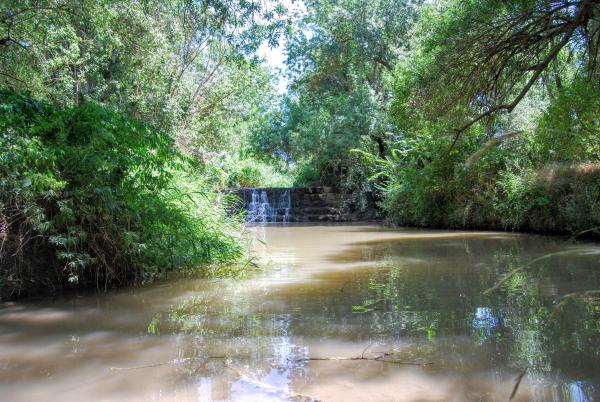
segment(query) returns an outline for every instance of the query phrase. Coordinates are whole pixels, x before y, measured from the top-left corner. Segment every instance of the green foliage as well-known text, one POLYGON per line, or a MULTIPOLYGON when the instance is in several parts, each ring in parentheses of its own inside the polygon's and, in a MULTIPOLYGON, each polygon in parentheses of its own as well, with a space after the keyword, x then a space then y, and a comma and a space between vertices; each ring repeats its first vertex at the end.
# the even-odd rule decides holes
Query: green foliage
MULTIPOLYGON (((386 182, 382 205, 391 222, 410 225, 450 227, 496 228, 574 233, 597 226, 599 222, 596 194, 598 185, 597 169, 599 158, 600 131, 598 118, 600 89, 589 73, 596 68, 589 63, 595 55, 577 45, 567 46, 552 54, 553 63, 527 68, 545 57, 552 44, 541 45, 548 37, 536 37, 530 30, 543 32, 558 20, 569 21, 576 12, 591 12, 582 2, 571 3, 572 10, 566 12, 563 4, 540 1, 449 1, 424 6, 413 36, 411 51, 396 65, 391 118, 401 134, 388 144, 391 150, 389 155, 376 161, 382 168, 379 174, 386 182), (519 38, 531 37, 523 48, 516 46, 519 38), (536 80, 537 69, 544 69, 544 74, 536 80), (535 46, 525 53, 526 46, 535 46)), ((571 21, 575 33, 587 22, 571 21)), ((567 32, 563 39, 574 42, 578 39, 567 32)))
POLYGON ((244 166, 238 171, 240 172, 231 179, 241 187, 256 187, 260 186, 261 180, 261 175, 260 171, 256 168, 252 166, 244 166))
POLYGON ((300 163, 296 171, 294 184, 297 186, 309 186, 318 185, 321 181, 321 177, 320 173, 313 165, 306 161, 300 163))
POLYGON ((414 45, 412 65, 419 78, 419 85, 413 96, 413 102, 429 113, 454 118, 458 128, 486 111, 492 114, 510 113, 534 84, 544 81, 548 87, 561 86, 560 80, 565 76, 576 72, 589 78, 595 76, 598 58, 597 45, 599 32, 593 28, 599 5, 584 1, 569 2, 542 0, 518 0, 506 1, 478 0, 456 1, 452 0, 425 6, 413 39, 414 45))
POLYGON ((220 207, 215 191, 238 183, 286 181, 286 177, 264 164, 250 160, 243 154, 247 135, 262 119, 276 97, 272 75, 254 54, 264 41, 273 46, 288 27, 286 8, 274 1, 83 1, 9 0, 0 4, 0 87, 10 89, 2 92, 2 148, 0 152, 3 193, 0 197, 2 216, 0 232, 5 240, 0 278, 3 290, 51 287, 60 287, 65 278, 79 285, 141 282, 164 270, 234 259, 243 252, 234 235, 236 228, 220 207))
POLYGON ((228 188, 249 187, 291 187, 292 183, 292 177, 290 173, 286 173, 284 168, 271 163, 259 160, 249 157, 243 157, 222 152, 218 154, 213 154, 210 159, 204 160, 200 165, 198 170, 211 187, 218 190, 224 190, 228 188))
POLYGON ((555 160, 566 161, 596 161, 600 159, 600 143, 598 139, 600 132, 600 88, 580 78, 565 87, 552 98, 549 106, 543 115, 536 130, 539 143, 539 158, 549 161, 555 160))
POLYGON ((519 174, 511 174, 507 172, 500 173, 496 186, 495 208, 504 227, 540 231, 565 231, 575 234, 581 231, 597 227, 600 223, 600 209, 598 205, 598 201, 600 194, 600 164, 563 164, 555 163, 535 171, 530 170, 519 174))
POLYGON ((286 9, 278 2, 264 1, 191 1, 187 0, 153 1, 103 1, 55 2, 42 0, 10 1, 0 5, 0 29, 7 38, 0 37, 0 85, 16 90, 27 90, 37 97, 62 106, 75 106, 89 100, 108 105, 135 118, 141 119, 159 129, 173 134, 180 148, 198 157, 210 152, 238 150, 246 132, 260 117, 260 111, 268 105, 273 92, 272 76, 259 64, 253 52, 266 40, 273 45, 285 30, 287 23, 286 9))
POLYGON ((176 268, 215 261, 231 261, 242 253, 236 238, 229 234, 225 217, 203 183, 185 174, 190 164, 175 151, 173 139, 136 120, 92 102, 87 102, 77 107, 61 109, 33 99, 24 94, 2 91, 0 95, 0 125, 2 152, 0 162, 0 220, 4 222, 2 272, 7 279, 2 282, 3 291, 28 290, 26 281, 49 281, 50 285, 60 287, 63 280, 80 285, 137 282, 148 280, 157 273, 176 268), (44 249, 49 260, 39 265, 29 258, 38 249, 44 249), (54 267, 55 272, 39 272, 48 266, 54 267))
POLYGON ((366 211, 375 207, 373 201, 376 197, 367 178, 371 173, 351 151, 357 147, 382 156, 386 152, 385 141, 394 135, 386 110, 389 101, 391 72, 405 43, 405 39, 416 10, 413 3, 400 0, 367 2, 351 0, 318 0, 306 2, 307 12, 299 23, 299 28, 289 39, 287 49, 287 66, 293 79, 289 94, 279 108, 270 114, 262 129, 256 130, 250 138, 251 153, 267 160, 280 160, 291 166, 295 173, 295 185, 311 185, 320 184, 334 187, 346 194, 345 209, 366 211))
MULTIPOLYGON (((447 131, 440 124, 412 123, 411 134, 396 142, 387 158, 372 162, 380 165, 386 181, 382 206, 390 222, 404 225, 475 228, 495 228, 574 233, 598 226, 600 222, 596 196, 600 182, 597 174, 599 163, 591 152, 571 153, 577 143, 570 147, 558 148, 554 135, 540 135, 547 128, 548 114, 543 114, 538 125, 514 139, 489 149, 471 166, 465 167, 464 162, 479 149, 487 137, 482 127, 464 134, 461 142, 449 152, 452 137, 441 134, 447 131), (553 153, 539 151, 544 149, 554 149, 553 153)), ((598 139, 600 133, 596 132, 589 137, 598 139)), ((579 124, 586 124, 582 118, 579 124)))

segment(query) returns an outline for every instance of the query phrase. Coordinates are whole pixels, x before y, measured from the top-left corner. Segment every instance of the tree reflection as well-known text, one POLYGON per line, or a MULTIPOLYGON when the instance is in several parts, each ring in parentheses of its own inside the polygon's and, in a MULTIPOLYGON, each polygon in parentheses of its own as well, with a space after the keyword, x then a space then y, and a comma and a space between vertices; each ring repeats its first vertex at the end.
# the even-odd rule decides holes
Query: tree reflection
MULTIPOLYGON (((589 400, 599 396, 594 384, 600 383, 595 365, 600 354, 597 343, 600 338, 600 313, 598 305, 574 299, 565 304, 554 320, 549 319, 562 296, 571 292, 600 287, 600 276, 597 270, 598 254, 589 252, 590 248, 581 248, 581 252, 565 253, 546 259, 536 269, 518 270, 496 292, 483 294, 508 272, 542 255, 571 247, 567 244, 531 237, 496 238, 484 236, 477 238, 356 243, 350 251, 331 259, 340 265, 352 263, 355 268, 362 262, 370 268, 349 269, 335 275, 325 273, 309 286, 282 284, 268 295, 247 293, 213 299, 217 295, 225 295, 228 289, 185 300, 151 322, 153 331, 192 335, 189 352, 195 356, 221 354, 233 359, 238 366, 249 365, 267 381, 275 384, 273 370, 286 378, 308 375, 298 357, 310 355, 311 339, 342 339, 354 342, 378 341, 402 358, 418 361, 436 361, 433 373, 487 373, 501 380, 527 367, 527 381, 533 389, 532 397, 542 400, 589 400), (283 361, 274 345, 288 345, 283 361)), ((202 376, 210 375, 211 370, 204 369, 202 376)))

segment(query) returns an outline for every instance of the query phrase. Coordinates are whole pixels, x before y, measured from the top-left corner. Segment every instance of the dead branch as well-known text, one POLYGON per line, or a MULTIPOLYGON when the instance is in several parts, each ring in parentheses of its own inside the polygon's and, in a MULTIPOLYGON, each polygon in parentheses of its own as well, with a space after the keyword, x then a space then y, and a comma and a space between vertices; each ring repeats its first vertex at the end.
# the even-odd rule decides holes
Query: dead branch
POLYGON ((181 364, 193 361, 198 361, 198 360, 202 361, 208 359, 226 359, 226 356, 210 356, 206 357, 186 358, 179 359, 175 359, 164 362, 159 362, 151 364, 138 366, 126 367, 111 367, 110 369, 111 371, 134 370, 141 369, 158 367, 168 365, 181 364))
POLYGON ((368 350, 373 346, 374 342, 372 342, 362 351, 361 356, 362 357, 364 357, 364 355, 367 351, 368 350))
POLYGON ((582 299, 584 300, 590 298, 595 295, 600 295, 600 290, 587 290, 589 291, 569 293, 563 296, 561 300, 552 310, 548 320, 549 323, 554 321, 558 316, 564 306, 571 300, 578 299, 582 299))
POLYGON ((553 257, 561 255, 566 255, 581 251, 580 249, 573 249, 571 250, 567 250, 554 253, 550 253, 539 257, 532 260, 526 264, 520 266, 512 270, 508 273, 499 281, 495 285, 488 289, 484 290, 483 294, 489 294, 501 287, 501 286, 516 274, 524 269, 533 265, 540 261, 553 257))
POLYGON ((358 357, 316 357, 302 358, 295 360, 296 362, 311 361, 376 361, 386 363, 402 365, 425 366, 433 365, 435 362, 412 362, 395 359, 386 359, 381 357, 386 355, 385 353, 380 356, 372 358, 370 357, 356 356, 358 357))
POLYGON ((22 84, 26 84, 26 82, 18 78, 4 72, 0 72, 0 75, 7 77, 22 84))
POLYGON ((517 392, 521 382, 525 375, 528 369, 527 366, 519 375, 516 379, 515 382, 513 389, 509 398, 509 401, 512 401, 515 396, 517 392))
POLYGON ((507 139, 515 136, 522 133, 522 131, 516 131, 514 132, 508 133, 502 136, 492 138, 485 143, 484 146, 474 153, 465 161, 464 166, 466 168, 468 168, 484 154, 488 149, 493 147, 503 142, 507 139))
POLYGON ((570 240, 573 240, 580 236, 584 235, 585 234, 595 232, 599 232, 600 230, 600 226, 596 226, 598 227, 595 227, 581 231, 576 233, 571 236, 570 240))

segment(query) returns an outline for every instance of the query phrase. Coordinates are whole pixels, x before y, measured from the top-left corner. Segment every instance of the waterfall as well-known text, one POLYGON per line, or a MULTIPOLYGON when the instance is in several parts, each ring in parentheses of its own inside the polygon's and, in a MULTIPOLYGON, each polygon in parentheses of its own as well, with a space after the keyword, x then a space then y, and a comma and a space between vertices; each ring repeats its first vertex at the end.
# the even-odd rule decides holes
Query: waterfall
POLYGON ((234 205, 230 206, 229 213, 236 214, 245 212, 245 218, 247 222, 257 224, 284 224, 294 222, 337 222, 349 219, 340 213, 341 195, 325 187, 296 187, 294 188, 241 188, 230 191, 237 197, 234 205))
MULTIPOLYGON (((289 223, 289 215, 291 207, 291 195, 289 190, 284 190, 280 195, 279 201, 277 206, 277 210, 279 211, 283 211, 282 219, 281 223, 289 223)), ((276 215, 275 218, 276 220, 276 215)))
POLYGON ((288 223, 291 209, 291 195, 288 189, 277 191, 271 190, 273 205, 269 200, 269 196, 266 189, 261 189, 251 188, 244 191, 244 202, 247 206, 247 210, 246 221, 254 223, 288 223), (250 194, 250 201, 246 196, 248 191, 250 194))

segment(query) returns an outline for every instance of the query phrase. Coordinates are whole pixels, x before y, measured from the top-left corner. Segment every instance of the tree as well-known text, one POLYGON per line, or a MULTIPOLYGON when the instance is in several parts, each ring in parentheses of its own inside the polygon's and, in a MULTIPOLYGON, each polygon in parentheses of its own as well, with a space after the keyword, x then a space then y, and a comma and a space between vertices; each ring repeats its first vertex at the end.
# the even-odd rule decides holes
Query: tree
POLYGON ((423 56, 427 61, 419 72, 420 87, 415 99, 419 104, 433 106, 434 110, 446 115, 457 114, 453 147, 461 134, 475 124, 487 120, 500 113, 511 113, 540 81, 560 92, 562 88, 560 69, 567 64, 589 80, 592 85, 598 85, 598 47, 600 43, 600 3, 596 0, 566 1, 532 0, 517 0, 501 2, 485 1, 447 1, 437 9, 430 7, 418 34, 422 35, 419 45, 423 56))
MULTIPOLYGON (((357 170, 362 169, 351 149, 364 146, 383 156, 386 152, 386 141, 391 131, 386 112, 391 96, 390 79, 394 66, 406 44, 407 33, 417 9, 413 3, 399 0, 383 0, 371 2, 352 0, 316 0, 306 2, 307 12, 299 23, 300 29, 292 35, 287 47, 287 63, 292 81, 289 96, 268 126, 257 138, 258 152, 268 152, 274 155, 281 155, 299 166, 298 183, 320 183, 341 187, 350 193, 356 191, 357 170), (269 141, 268 131, 274 132, 269 141)), ((359 175, 362 184, 366 184, 366 171, 359 175)))
POLYGON ((30 0, 22 1, 10 0, 0 5, 0 85, 18 90, 26 90, 60 105, 77 105, 90 99, 116 107, 134 117, 143 119, 158 128, 176 133, 185 147, 190 137, 199 138, 205 133, 195 131, 206 116, 227 109, 229 100, 243 93, 241 82, 265 82, 253 53, 264 40, 274 43, 287 27, 286 9, 276 2, 223 0, 219 1, 174 0, 170 1, 152 1, 30 0))

